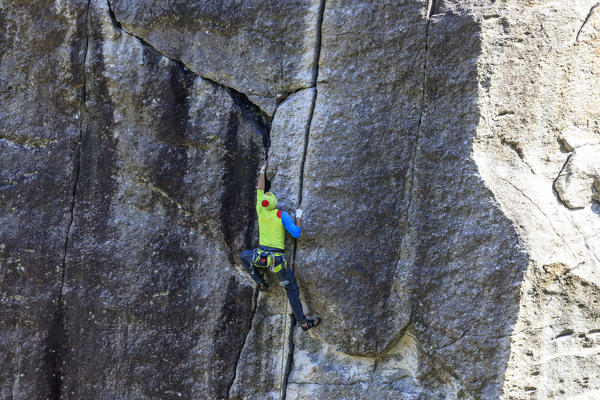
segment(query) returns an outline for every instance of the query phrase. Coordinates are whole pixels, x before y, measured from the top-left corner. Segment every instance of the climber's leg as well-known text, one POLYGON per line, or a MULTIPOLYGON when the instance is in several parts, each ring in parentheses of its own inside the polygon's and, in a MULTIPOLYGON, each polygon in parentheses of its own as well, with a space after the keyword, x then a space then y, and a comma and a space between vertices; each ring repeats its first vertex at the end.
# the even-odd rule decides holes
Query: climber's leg
POLYGON ((299 289, 292 270, 285 262, 283 267, 276 275, 281 285, 285 288, 287 296, 296 320, 298 324, 306 323, 307 319, 305 315, 304 316, 302 305, 299 296, 299 289))
POLYGON ((253 254, 253 250, 244 250, 240 255, 240 257, 242 264, 246 270, 259 287, 261 289, 266 289, 267 285, 264 279, 253 264, 252 261, 253 254))

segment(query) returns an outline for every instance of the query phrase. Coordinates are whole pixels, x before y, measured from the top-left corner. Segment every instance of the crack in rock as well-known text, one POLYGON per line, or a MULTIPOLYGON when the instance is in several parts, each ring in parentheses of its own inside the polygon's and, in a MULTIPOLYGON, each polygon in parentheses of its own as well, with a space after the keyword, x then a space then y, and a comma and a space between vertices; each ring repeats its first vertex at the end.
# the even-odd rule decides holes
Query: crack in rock
MULTIPOLYGON (((402 260, 402 251, 406 237, 407 228, 409 224, 410 212, 412 205, 413 194, 415 185, 415 176, 416 162, 419 149, 419 141, 421 134, 421 127, 426 105, 426 95, 427 73, 428 66, 429 38, 430 22, 433 15, 436 3, 436 0, 428 0, 427 21, 425 31, 425 38, 423 70, 422 81, 423 81, 421 93, 420 108, 420 112, 417 127, 415 142, 412 152, 412 157, 410 169, 410 178, 408 190, 408 201, 404 223, 404 232, 400 244, 400 257, 397 261, 392 276, 396 276, 398 266, 402 260)), ((408 324, 412 322, 413 313, 411 312, 408 324)), ((398 341, 400 336, 398 335, 398 341)))
POLYGON ((107 0, 108 11, 112 22, 115 27, 126 34, 135 38, 142 43, 142 45, 147 47, 163 57, 169 59, 177 64, 186 72, 188 72, 228 91, 228 92, 236 103, 241 102, 243 105, 242 109, 253 114, 257 114, 261 116, 256 121, 265 120, 265 126, 270 127, 270 123, 273 117, 270 116, 257 105, 249 100, 247 94, 239 91, 202 75, 195 71, 181 60, 171 57, 159 50, 149 43, 143 38, 132 33, 125 29, 117 19, 109 0, 107 0))
POLYGON ((229 399, 232 397, 231 391, 237 377, 237 372, 242 354, 247 342, 249 336, 252 329, 252 326, 256 312, 258 304, 258 298, 259 292, 258 288, 255 288, 253 298, 253 306, 252 310, 248 328, 246 331, 244 341, 237 355, 234 371, 234 375, 231 381, 228 386, 228 390, 227 391, 229 399))
MULTIPOLYGON (((57 302, 57 307, 52 325, 49 331, 50 374, 50 400, 58 400, 62 398, 63 386, 63 371, 65 338, 64 313, 64 289, 67 263, 66 260, 73 221, 77 190, 80 174, 81 144, 83 133, 83 128, 82 115, 85 109, 85 105, 87 98, 87 81, 86 64, 89 47, 90 32, 89 28, 90 8, 90 4, 91 0, 88 0, 84 21, 85 25, 84 57, 82 63, 82 89, 78 113, 79 113, 79 132, 76 145, 74 150, 75 154, 73 172, 74 178, 69 211, 69 219, 63 249, 63 253, 61 265, 61 278, 57 302)), ((38 143, 39 147, 45 147, 50 141, 36 141, 45 143, 38 143)))
MULTIPOLYGON (((298 198, 298 206, 300 206, 303 198, 304 172, 308 146, 318 91, 318 83, 319 68, 322 46, 322 29, 326 4, 326 0, 320 0, 319 9, 319 13, 316 30, 316 39, 312 75, 312 83, 311 87, 314 87, 309 113, 309 117, 305 129, 303 154, 300 167, 298 198)), ((282 393, 280 400, 285 400, 287 393, 287 388, 288 382, 293 366, 294 341, 293 340, 295 321, 293 317, 291 321, 292 326, 290 330, 290 335, 288 349, 288 359, 284 376, 283 386, 281 389, 282 393)), ((293 243, 291 269, 295 265, 297 246, 297 242, 295 239, 293 243)))
POLYGON ((576 35, 576 37, 575 41, 577 42, 579 41, 579 37, 583 29, 589 20, 596 9, 600 6, 600 2, 598 2, 592 6, 589 11, 587 15, 579 29, 576 35))

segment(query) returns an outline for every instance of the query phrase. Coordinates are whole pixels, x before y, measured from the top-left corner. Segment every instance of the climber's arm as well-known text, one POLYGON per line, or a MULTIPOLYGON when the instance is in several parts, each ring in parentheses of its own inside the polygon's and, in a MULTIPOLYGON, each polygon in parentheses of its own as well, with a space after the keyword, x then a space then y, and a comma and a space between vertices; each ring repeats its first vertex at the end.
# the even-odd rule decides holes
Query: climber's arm
POLYGON ((293 237, 297 239, 300 235, 301 231, 301 227, 299 225, 300 219, 296 218, 298 225, 299 226, 295 225, 288 213, 282 210, 281 215, 281 219, 283 224, 286 229, 293 237))
POLYGON ((258 214, 262 208, 260 204, 264 194, 265 183, 265 179, 264 174, 267 164, 266 160, 265 162, 259 173, 259 177, 257 185, 257 189, 256 210, 258 214))
POLYGON ((262 191, 264 194, 265 184, 265 171, 267 167, 268 162, 266 160, 259 173, 259 177, 257 185, 257 190, 262 191))

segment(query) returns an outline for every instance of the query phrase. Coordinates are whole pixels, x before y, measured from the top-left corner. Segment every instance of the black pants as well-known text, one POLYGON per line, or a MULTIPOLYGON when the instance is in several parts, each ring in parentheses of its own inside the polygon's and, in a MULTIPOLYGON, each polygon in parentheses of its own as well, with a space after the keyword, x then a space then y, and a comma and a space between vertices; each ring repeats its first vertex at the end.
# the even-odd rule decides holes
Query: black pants
MULTIPOLYGON (((299 289, 292 269, 284 262, 281 270, 275 273, 281 285, 284 287, 290 304, 296 320, 298 324, 306 323, 307 319, 303 312, 302 305, 299 296, 299 289)), ((244 267, 255 282, 259 285, 264 282, 263 277, 259 274, 258 269, 252 262, 253 254, 253 250, 245 250, 240 254, 240 258, 244 267)), ((265 272, 269 267, 264 267, 265 272)))

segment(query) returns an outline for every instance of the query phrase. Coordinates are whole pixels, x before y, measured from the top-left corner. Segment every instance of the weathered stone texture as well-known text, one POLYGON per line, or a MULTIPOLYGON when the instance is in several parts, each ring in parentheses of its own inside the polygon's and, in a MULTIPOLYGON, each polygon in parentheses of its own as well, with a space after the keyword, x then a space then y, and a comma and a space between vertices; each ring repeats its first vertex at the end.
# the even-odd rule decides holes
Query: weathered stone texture
POLYGON ((596 1, 383 0, 183 1, 28 1, 0 2, 0 368, 0 398, 15 399, 400 399, 592 399, 600 393, 598 370, 600 282, 600 102, 600 7, 596 1), (269 158, 268 185, 291 215, 301 199, 305 211, 301 239, 286 241, 287 259, 294 262, 306 314, 322 316, 323 324, 307 333, 293 326, 285 292, 270 274, 270 291, 257 293, 239 263, 238 252, 258 244, 254 206, 256 174, 266 152, 269 158))
POLYGON ((530 261, 522 286, 518 319, 512 331, 510 359, 506 366, 503 399, 593 398, 597 385, 597 356, 587 350, 595 346, 587 335, 595 329, 594 315, 597 311, 600 262, 599 219, 592 206, 593 180, 584 176, 591 172, 587 167, 582 171, 579 157, 598 135, 600 108, 596 99, 599 94, 598 14, 592 1, 561 2, 551 3, 536 2, 526 5, 513 2, 480 10, 484 35, 480 60, 480 111, 482 118, 474 148, 474 155, 480 172, 508 217, 514 222, 530 261), (577 210, 568 209, 571 199, 584 207, 577 210), (580 185, 582 179, 588 182, 585 190, 571 190, 580 185))
POLYGON ((227 90, 196 76, 176 63, 163 57, 114 25, 105 2, 92 0, 90 15, 90 38, 86 69, 87 82, 79 180, 76 192, 73 224, 67 251, 65 281, 65 344, 62 392, 64 398, 80 399, 149 398, 227 398, 229 387, 233 381, 238 357, 250 326, 253 292, 250 285, 235 267, 238 251, 252 245, 254 230, 254 189, 247 182, 254 182, 261 154, 264 129, 244 114, 227 90))
POLYGON ((198 74, 247 94, 250 99, 272 116, 277 105, 288 93, 311 85, 319 6, 319 0, 282 0, 276 2, 269 0, 233 1, 198 1, 192 2, 172 0, 159 2, 149 1, 110 0, 115 16, 125 29, 147 41, 170 57, 181 60, 198 74))
POLYGON ((593 200, 600 201, 598 195, 600 191, 600 145, 587 145, 572 150, 573 152, 567 161, 563 169, 555 181, 554 186, 564 204, 570 208, 582 208, 591 204, 593 200))
POLYGON ((407 234, 402 244, 402 256, 398 262, 398 285, 410 293, 414 309, 412 318, 425 361, 455 377, 458 384, 454 387, 449 385, 443 390, 450 396, 458 398, 498 398, 503 377, 503 369, 509 355, 509 336, 518 311, 519 288, 528 257, 520 250, 518 237, 509 220, 504 216, 481 178, 471 154, 474 139, 479 121, 477 61, 481 50, 481 32, 477 17, 469 13, 443 9, 444 3, 438 8, 434 9, 428 29, 423 105, 415 158, 407 234))
POLYGON ((418 125, 424 62, 425 4, 417 2, 389 1, 374 5, 370 2, 327 1, 325 7, 316 101, 309 138, 304 175, 303 202, 306 212, 304 235, 298 247, 298 274, 311 309, 319 312, 326 322, 318 334, 329 343, 334 343, 339 351, 357 355, 376 354, 384 350, 408 323, 411 308, 393 287, 393 277, 406 220, 411 162, 418 125))
POLYGON ((259 292, 256 309, 253 316, 251 329, 247 336, 237 367, 236 378, 229 393, 229 398, 233 400, 256 400, 279 399, 285 392, 285 386, 288 373, 291 347, 292 321, 291 309, 287 302, 287 298, 283 289, 273 275, 266 273, 265 278, 271 288, 266 292, 259 292))
POLYGON ((74 169, 79 128, 79 112, 85 39, 82 30, 86 7, 84 0, 57 4, 52 1, 22 2, 0 2, 0 367, 0 399, 45 399, 54 396, 59 378, 56 374, 60 366, 56 356, 60 341, 60 317, 58 313, 65 242, 68 230, 75 174, 74 169))

